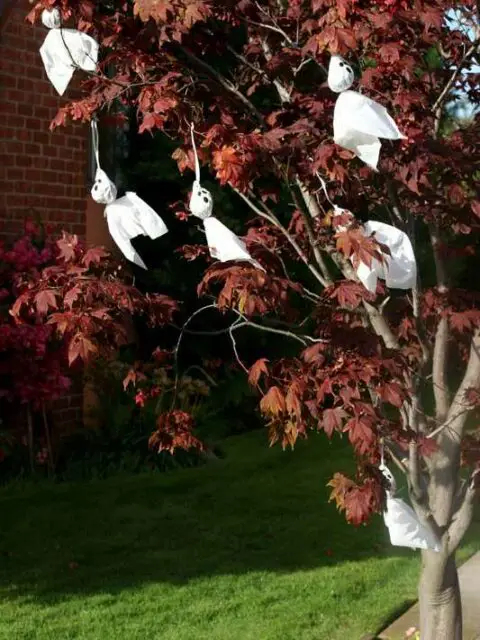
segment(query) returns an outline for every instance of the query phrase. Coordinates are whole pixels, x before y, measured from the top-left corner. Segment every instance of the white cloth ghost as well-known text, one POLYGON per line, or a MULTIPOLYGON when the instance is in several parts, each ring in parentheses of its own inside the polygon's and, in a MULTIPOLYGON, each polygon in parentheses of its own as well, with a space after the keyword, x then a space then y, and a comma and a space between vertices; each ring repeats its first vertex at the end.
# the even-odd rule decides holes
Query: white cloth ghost
POLYGON ((62 96, 66 90, 76 68, 91 72, 95 71, 98 59, 99 45, 92 37, 76 29, 61 28, 61 18, 59 9, 55 8, 51 11, 44 10, 42 14, 42 21, 45 26, 50 29, 40 49, 40 53, 48 78, 58 93, 62 96))
POLYGON ((393 475, 387 467, 382 463, 379 468, 389 484, 389 490, 386 491, 386 510, 383 515, 385 524, 389 531, 391 544, 394 546, 407 547, 415 549, 429 549, 439 553, 441 549, 439 541, 430 528, 422 524, 413 509, 401 499, 393 497, 396 491, 396 484, 393 475))
POLYGON ((209 191, 200 185, 200 170, 192 124, 191 132, 191 136, 195 159, 195 179, 189 204, 189 208, 192 214, 201 219, 203 223, 210 254, 212 257, 222 262, 233 261, 248 261, 258 268, 264 270, 263 268, 249 253, 244 242, 239 238, 219 220, 212 215, 213 209, 213 200, 209 191))
MULTIPOLYGON (((408 236, 402 231, 390 225, 377 221, 369 220, 363 226, 362 232, 368 236, 374 234, 375 240, 388 247, 391 255, 383 254, 383 263, 373 257, 370 266, 361 261, 357 267, 356 274, 366 289, 372 293, 376 291, 378 279, 384 279, 388 288, 407 290, 415 287, 417 276, 417 265, 412 245, 408 236)), ((341 216, 350 212, 333 204, 334 210, 334 216, 341 216)), ((345 231, 351 225, 347 224, 335 227, 337 232, 345 231)))
POLYGON ((331 90, 339 94, 335 105, 333 126, 335 143, 355 153, 362 161, 376 171, 378 163, 381 146, 379 138, 395 140, 407 138, 400 131, 394 120, 383 106, 371 99, 357 92, 350 90, 354 77, 351 67, 339 56, 332 56, 329 66, 328 77, 328 84, 331 90))
POLYGON ((125 258, 144 269, 148 269, 140 256, 133 246, 131 240, 140 235, 145 235, 153 239, 158 238, 168 232, 166 225, 153 209, 133 192, 126 192, 125 196, 117 199, 117 190, 115 185, 101 168, 99 164, 98 141, 98 134, 96 122, 92 119, 92 136, 97 166, 94 184, 91 191, 92 200, 106 205, 104 212, 110 234, 125 258))
POLYGON ((389 248, 390 255, 384 254, 384 263, 373 258, 370 266, 362 262, 358 265, 357 275, 366 289, 373 293, 376 291, 378 278, 385 280, 386 286, 390 288, 407 290, 415 287, 417 276, 417 267, 413 248, 409 237, 402 231, 390 225, 381 222, 370 220, 365 223, 363 227, 364 233, 369 236, 374 234, 375 240, 389 248))

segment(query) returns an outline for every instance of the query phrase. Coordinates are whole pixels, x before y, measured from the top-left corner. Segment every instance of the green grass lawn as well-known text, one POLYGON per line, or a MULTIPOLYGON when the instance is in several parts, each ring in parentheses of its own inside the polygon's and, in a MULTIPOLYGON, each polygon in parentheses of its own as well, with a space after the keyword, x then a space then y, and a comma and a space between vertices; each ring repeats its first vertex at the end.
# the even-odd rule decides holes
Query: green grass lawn
MULTIPOLYGON (((369 527, 350 527, 328 502, 326 483, 336 469, 351 467, 347 449, 341 442, 331 443, 322 435, 300 443, 294 452, 267 448, 264 432, 231 438, 225 442, 226 458, 202 468, 68 485, 43 484, 3 489, 0 494, 0 639, 179 640, 358 640, 364 633, 376 631, 400 609, 415 598, 419 554, 390 547, 380 516, 369 527)), ((471 542, 464 548, 463 556, 475 549, 471 542)))

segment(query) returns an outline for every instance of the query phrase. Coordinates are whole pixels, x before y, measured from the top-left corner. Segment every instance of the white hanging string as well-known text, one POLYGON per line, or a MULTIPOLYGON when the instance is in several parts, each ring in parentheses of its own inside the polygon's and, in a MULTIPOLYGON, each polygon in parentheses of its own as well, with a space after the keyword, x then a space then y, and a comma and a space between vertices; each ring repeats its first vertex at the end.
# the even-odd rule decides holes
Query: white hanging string
POLYGON ((97 170, 101 168, 100 164, 99 153, 99 137, 97 119, 92 117, 91 124, 92 144, 95 157, 97 166, 97 170))
POLYGON ((200 184, 200 169, 199 160, 196 147, 194 133, 194 125, 195 124, 191 123, 191 138, 194 155, 195 161, 195 181, 200 184))
POLYGON ((327 200, 332 207, 336 209, 337 207, 330 198, 327 189, 326 184, 324 180, 321 176, 317 170, 316 175, 320 183, 323 191, 325 195, 327 200))

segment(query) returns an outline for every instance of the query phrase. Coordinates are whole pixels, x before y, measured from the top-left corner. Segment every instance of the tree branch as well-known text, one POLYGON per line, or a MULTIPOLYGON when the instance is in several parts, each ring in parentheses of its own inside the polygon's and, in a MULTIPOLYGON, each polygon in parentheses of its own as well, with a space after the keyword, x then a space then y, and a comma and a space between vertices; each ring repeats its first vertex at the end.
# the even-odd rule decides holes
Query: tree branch
POLYGON ((476 485, 476 476, 480 471, 476 471, 472 476, 471 480, 466 488, 464 497, 460 507, 454 515, 448 530, 448 545, 449 553, 453 553, 457 549, 465 534, 468 530, 473 519, 475 502, 478 496, 478 488, 476 485))
POLYGON ((372 304, 364 300, 363 305, 366 310, 373 328, 376 334, 381 337, 386 347, 392 349, 399 349, 399 342, 391 330, 382 312, 372 304))
POLYGON ((435 401, 435 412, 437 420, 445 420, 449 407, 449 391, 446 371, 447 367, 447 359, 449 334, 448 321, 446 317, 442 317, 439 322, 436 333, 434 345, 432 373, 433 381, 433 389, 435 401))
POLYGON ((435 119, 434 128, 434 137, 437 138, 440 126, 442 113, 442 108, 450 90, 463 69, 463 65, 474 55, 479 47, 480 41, 477 39, 466 52, 454 71, 444 88, 432 107, 432 111, 434 114, 435 119))
POLYGON ((237 99, 241 102, 263 127, 264 125, 264 118, 260 111, 255 107, 251 101, 228 80, 210 65, 199 58, 185 47, 179 45, 175 45, 175 48, 182 52, 188 60, 189 60, 200 69, 204 71, 208 76, 212 78, 226 90, 237 97, 237 99))
MULTIPOLYGON (((311 248, 317 263, 326 281, 331 285, 333 282, 333 278, 323 257, 320 249, 316 241, 312 224, 309 216, 304 212, 303 208, 298 201, 297 195, 292 187, 289 184, 289 188, 295 203, 302 216, 311 248)), ((308 209, 309 206, 307 200, 306 201, 304 193, 302 190, 302 195, 308 209)), ((311 194, 304 188, 308 197, 311 198, 311 194)), ((299 178, 297 178, 297 184, 301 185, 302 184, 299 178)), ((316 202, 314 206, 318 206, 316 202)), ((309 210, 310 216, 311 214, 310 208, 309 210)))
POLYGON ((466 395, 470 389, 477 388, 480 384, 480 330, 476 330, 471 343, 469 359, 463 379, 454 397, 447 415, 447 421, 450 421, 449 429, 442 432, 442 435, 447 434, 447 437, 456 441, 459 446, 468 415, 475 405, 469 403, 466 395), (470 405, 470 410, 466 409, 470 405))
POLYGON ((270 223, 280 230, 294 249, 302 261, 308 268, 315 277, 325 288, 329 286, 329 284, 319 271, 313 266, 301 248, 288 231, 272 213, 268 214, 257 207, 246 195, 239 191, 236 187, 232 187, 237 194, 242 198, 255 213, 264 219, 268 220, 270 223))

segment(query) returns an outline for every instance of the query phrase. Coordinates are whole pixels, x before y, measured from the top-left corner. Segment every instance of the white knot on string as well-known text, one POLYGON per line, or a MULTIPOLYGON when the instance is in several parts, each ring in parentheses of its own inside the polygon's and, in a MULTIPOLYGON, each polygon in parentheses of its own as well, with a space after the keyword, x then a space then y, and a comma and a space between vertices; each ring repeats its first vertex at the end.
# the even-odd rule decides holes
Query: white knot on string
POLYGON ((61 26, 61 16, 60 12, 58 8, 54 8, 51 10, 44 9, 42 13, 41 18, 43 25, 49 29, 59 29, 61 26))

